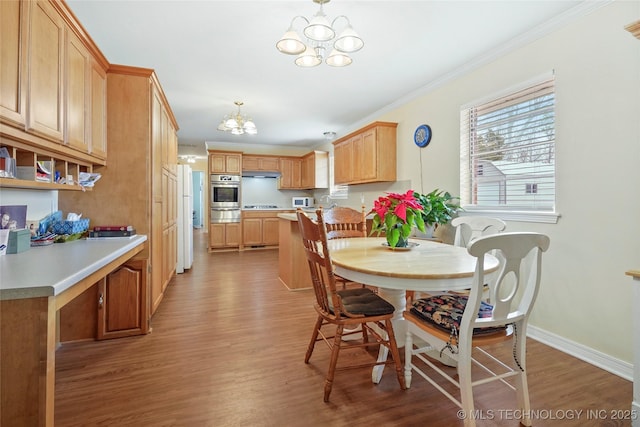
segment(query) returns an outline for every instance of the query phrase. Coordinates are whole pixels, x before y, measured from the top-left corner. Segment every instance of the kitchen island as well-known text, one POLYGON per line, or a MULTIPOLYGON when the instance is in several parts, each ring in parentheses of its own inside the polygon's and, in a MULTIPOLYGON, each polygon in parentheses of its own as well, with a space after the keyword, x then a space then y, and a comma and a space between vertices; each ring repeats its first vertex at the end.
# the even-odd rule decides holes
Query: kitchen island
POLYGON ((282 213, 278 214, 279 222, 279 269, 278 269, 280 281, 290 290, 310 289, 312 286, 311 278, 299 228, 296 213, 282 213))
POLYGON ((34 247, 23 253, 0 256, 0 403, 1 409, 0 424, 10 426, 54 426, 55 354, 57 343, 57 313, 61 308, 123 264, 145 249, 146 236, 139 235, 131 238, 86 239, 43 247, 34 247))

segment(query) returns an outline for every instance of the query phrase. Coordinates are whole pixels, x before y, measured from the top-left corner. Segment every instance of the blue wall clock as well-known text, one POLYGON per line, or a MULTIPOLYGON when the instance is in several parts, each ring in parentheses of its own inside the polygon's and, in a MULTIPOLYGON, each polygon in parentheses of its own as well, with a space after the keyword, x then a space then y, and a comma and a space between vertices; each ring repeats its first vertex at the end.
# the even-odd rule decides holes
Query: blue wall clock
POLYGON ((418 126, 414 134, 414 140, 415 144, 419 147, 424 147, 428 145, 430 141, 432 136, 432 132, 430 126, 424 124, 419 126, 418 126))

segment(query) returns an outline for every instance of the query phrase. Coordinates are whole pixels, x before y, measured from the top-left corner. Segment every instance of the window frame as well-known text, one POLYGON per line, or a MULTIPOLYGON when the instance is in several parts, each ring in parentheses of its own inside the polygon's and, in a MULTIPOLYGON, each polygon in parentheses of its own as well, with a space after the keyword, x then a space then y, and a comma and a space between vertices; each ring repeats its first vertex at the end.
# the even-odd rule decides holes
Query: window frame
MULTIPOLYGON (((464 209, 464 215, 490 215, 506 220, 547 223, 556 223, 560 215, 557 211, 557 158, 555 154, 556 141, 555 132, 557 125, 557 119, 554 115, 554 137, 552 141, 553 157, 553 196, 552 206, 545 208, 537 208, 533 205, 510 206, 471 204, 472 186, 478 175, 472 176, 473 172, 471 166, 474 156, 471 152, 474 137, 471 133, 473 125, 467 118, 472 109, 485 109, 492 104, 505 105, 492 111, 498 111, 511 105, 520 105, 532 97, 527 91, 537 86, 552 84, 554 97, 556 92, 553 72, 549 72, 519 84, 461 106, 460 111, 460 184, 461 205, 464 209), (526 93, 523 97, 512 98, 520 92, 526 93)), ((553 108, 555 112, 557 102, 554 98, 553 108)), ((532 182, 526 182, 525 191, 527 186, 532 182)), ((539 96, 533 96, 534 100, 539 96)), ((481 163, 475 166, 483 166, 481 163)))

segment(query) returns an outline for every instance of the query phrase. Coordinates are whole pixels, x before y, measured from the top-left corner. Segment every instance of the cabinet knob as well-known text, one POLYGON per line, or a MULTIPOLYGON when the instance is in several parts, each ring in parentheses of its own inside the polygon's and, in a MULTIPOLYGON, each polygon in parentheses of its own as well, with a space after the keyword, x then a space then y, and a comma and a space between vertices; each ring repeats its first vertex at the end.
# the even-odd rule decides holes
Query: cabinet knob
POLYGON ((98 308, 101 309, 103 308, 104 302, 104 298, 102 292, 100 295, 99 293, 98 304, 98 308))

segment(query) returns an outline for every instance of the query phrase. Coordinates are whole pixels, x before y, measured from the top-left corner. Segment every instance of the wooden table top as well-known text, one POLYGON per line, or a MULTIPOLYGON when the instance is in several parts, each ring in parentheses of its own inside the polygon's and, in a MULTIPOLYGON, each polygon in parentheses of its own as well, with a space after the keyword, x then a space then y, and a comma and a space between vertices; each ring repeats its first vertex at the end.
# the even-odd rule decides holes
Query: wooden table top
MULTIPOLYGON (((386 243, 385 238, 372 237, 337 239, 329 241, 329 248, 334 266, 370 275, 399 278, 426 280, 435 280, 465 278, 472 278, 476 265, 476 258, 468 254, 466 248, 426 240, 410 239, 410 242, 419 244, 408 251, 393 250, 382 244, 386 243)), ((485 273, 496 271, 499 263, 497 258, 490 255, 485 258, 485 273)))

